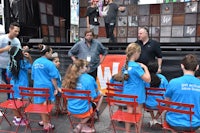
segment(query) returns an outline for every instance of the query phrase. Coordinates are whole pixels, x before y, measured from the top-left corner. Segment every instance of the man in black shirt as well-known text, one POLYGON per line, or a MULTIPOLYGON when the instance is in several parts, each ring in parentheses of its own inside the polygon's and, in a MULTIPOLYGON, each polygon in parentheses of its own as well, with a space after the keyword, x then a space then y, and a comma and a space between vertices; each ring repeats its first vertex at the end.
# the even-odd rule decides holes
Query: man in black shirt
POLYGON ((114 43, 116 42, 116 40, 113 33, 116 23, 116 20, 118 11, 125 11, 125 7, 119 6, 112 1, 114 0, 109 0, 109 3, 108 4, 109 8, 107 14, 104 18, 106 31, 107 38, 111 39, 109 41, 109 42, 114 43))
POLYGON ((98 38, 99 28, 99 23, 100 25, 99 20, 99 10, 97 6, 98 0, 91 0, 91 5, 92 6, 88 7, 86 16, 88 17, 86 19, 87 23, 87 28, 93 31, 94 33, 94 38, 98 38))
POLYGON ((156 58, 157 56, 158 66, 159 64, 158 73, 161 73, 162 61, 162 54, 161 50, 160 45, 157 41, 150 39, 149 38, 149 32, 147 28, 145 27, 141 28, 139 28, 138 33, 138 40, 135 42, 138 43, 141 47, 141 54, 138 60, 137 61, 145 64, 146 65, 151 61, 156 60, 156 58))

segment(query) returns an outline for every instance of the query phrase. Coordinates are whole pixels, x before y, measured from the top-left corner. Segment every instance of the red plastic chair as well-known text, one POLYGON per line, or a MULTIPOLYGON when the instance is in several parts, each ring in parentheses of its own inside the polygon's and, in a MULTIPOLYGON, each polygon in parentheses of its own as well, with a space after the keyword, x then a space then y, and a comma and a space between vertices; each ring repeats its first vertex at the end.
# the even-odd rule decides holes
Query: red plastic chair
MULTIPOLYGON (((192 115, 194 115, 194 112, 192 111, 194 107, 194 105, 192 104, 188 104, 184 103, 174 102, 166 100, 156 99, 158 103, 158 108, 160 112, 167 111, 167 112, 171 112, 180 113, 180 115, 182 114, 186 114, 190 116, 190 126, 193 124, 191 124, 192 122, 192 115), (177 106, 181 108, 181 107, 188 108, 188 110, 185 110, 175 109, 170 106, 177 106)), ((163 123, 162 121, 162 125, 165 133, 165 130, 170 130, 172 132, 178 132, 176 131, 168 125, 166 121, 164 121, 163 123)), ((192 131, 188 132, 184 131, 183 133, 195 133, 195 131, 190 130, 192 131)))
MULTIPOLYGON (((22 119, 21 120, 23 119, 23 114, 24 113, 20 112, 20 109, 27 103, 23 103, 22 101, 14 99, 8 99, 7 101, 7 93, 9 93, 13 98, 14 94, 14 90, 12 90, 12 88, 13 86, 9 84, 0 84, 0 94, 5 94, 5 95, 1 97, 0 108, 1 109, 0 112, 2 113, 2 117, 0 121, 0 125, 2 123, 4 119, 6 120, 10 127, 12 127, 12 122, 10 122, 9 117, 10 115, 13 116, 13 113, 10 113, 9 110, 14 110, 12 109, 16 110, 22 119), (6 101, 5 99, 6 96, 6 101)), ((18 132, 18 129, 20 126, 21 121, 20 121, 18 126, 17 126, 15 131, 9 131, 1 129, 0 132, 14 132, 14 133, 18 132)))
MULTIPOLYGON (((25 87, 19 87, 20 91, 20 95, 24 98, 25 97, 29 97, 29 102, 30 102, 28 106, 26 107, 24 111, 26 115, 26 117, 30 124, 33 120, 34 123, 34 121, 39 122, 39 120, 33 119, 31 119, 30 114, 47 114, 49 118, 51 124, 51 113, 54 106, 53 104, 49 104, 48 99, 50 95, 49 92, 49 88, 41 88, 25 87), (42 104, 34 104, 32 101, 32 99, 35 97, 45 97, 46 99, 46 103, 47 103, 46 105, 42 104), (36 92, 42 92, 42 94, 35 94, 34 92, 38 91, 36 92)), ((25 132, 27 132, 28 127, 31 131, 34 130, 45 130, 42 128, 43 129, 36 128, 32 128, 29 123, 26 127, 26 128, 25 132)))
MULTIPOLYGON (((75 90, 63 88, 62 91, 63 91, 62 95, 63 99, 76 99, 87 100, 88 104, 88 106, 91 106, 92 97, 91 99, 90 94, 91 92, 87 90, 75 90), (76 96, 76 94, 83 94, 86 96, 76 96)), ((70 122, 70 124, 73 130, 75 128, 75 124, 81 123, 80 122, 80 118, 78 117, 76 117, 76 115, 71 113, 71 112, 68 111, 67 115, 70 122)), ((93 127, 95 130, 94 121, 94 115, 95 111, 94 109, 92 113, 91 111, 90 117, 91 115, 90 122, 89 124, 88 122, 89 127, 93 127)))
POLYGON ((114 110, 116 109, 112 107, 116 105, 118 106, 119 105, 128 106, 126 105, 133 106, 134 110, 135 111, 138 106, 138 102, 136 102, 136 100, 138 97, 139 96, 127 95, 120 94, 108 93, 110 92, 106 93, 107 97, 107 101, 109 106, 109 113, 110 117, 114 132, 116 133, 116 130, 125 130, 125 128, 120 127, 114 122, 117 121, 132 123, 135 125, 135 132, 138 133, 138 130, 136 124, 141 120, 142 114, 133 112, 134 113, 127 113, 126 111, 120 110, 114 110), (126 98, 133 99, 133 101, 129 101, 117 100, 119 99, 123 99, 121 98, 126 98), (114 98, 117 97, 118 97, 118 99, 114 98))
MULTIPOLYGON (((155 97, 153 96, 157 97, 155 96, 164 97, 164 95, 166 91, 166 89, 164 88, 148 87, 146 87, 145 90, 146 94, 146 98, 150 97, 148 96, 152 96, 155 97)), ((149 112, 151 112, 158 111, 158 109, 154 109, 148 108, 144 103, 144 111, 149 112)), ((143 120, 145 117, 145 115, 143 115, 143 120)))

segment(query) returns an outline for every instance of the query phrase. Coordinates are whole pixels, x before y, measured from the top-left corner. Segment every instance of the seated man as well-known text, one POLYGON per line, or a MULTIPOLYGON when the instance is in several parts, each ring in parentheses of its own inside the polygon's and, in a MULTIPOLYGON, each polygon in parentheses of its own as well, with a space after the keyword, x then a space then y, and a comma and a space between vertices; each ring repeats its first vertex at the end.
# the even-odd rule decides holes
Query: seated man
MULTIPOLYGON (((171 112, 167 112, 166 115, 166 120, 170 127, 177 131, 191 131, 191 129, 194 131, 198 129, 200 126, 200 113, 199 115, 200 109, 199 107, 200 103, 200 80, 194 76, 195 71, 199 68, 197 57, 191 54, 185 56, 181 62, 181 68, 183 71, 184 75, 180 77, 173 79, 170 81, 165 94, 166 99, 175 102, 177 102, 189 104, 194 104, 194 110, 193 108, 194 113, 191 124, 190 123, 190 116, 188 115, 171 112), (191 125, 192 127, 189 126, 191 125)), ((178 108, 176 105, 174 108, 178 108)))

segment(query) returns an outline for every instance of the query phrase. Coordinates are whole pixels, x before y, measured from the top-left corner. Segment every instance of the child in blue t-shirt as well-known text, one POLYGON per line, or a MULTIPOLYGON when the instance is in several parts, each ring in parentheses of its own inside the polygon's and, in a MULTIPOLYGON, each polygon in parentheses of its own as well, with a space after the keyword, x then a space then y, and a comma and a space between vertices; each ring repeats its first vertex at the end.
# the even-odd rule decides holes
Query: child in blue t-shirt
MULTIPOLYGON (((86 73, 88 64, 87 65, 87 61, 81 59, 77 59, 68 67, 67 71, 62 83, 62 87, 65 88, 79 90, 87 90, 91 91, 90 95, 93 100, 97 98, 99 95, 99 93, 97 93, 97 85, 95 79, 90 75, 86 73)), ((75 116, 81 119, 81 121, 76 127, 73 132, 93 132, 96 130, 92 127, 88 127, 86 123, 90 120, 93 110, 92 103, 89 107, 87 100, 73 99, 68 99, 67 101, 67 105, 68 111, 74 115, 75 116)), ((101 102, 101 100, 99 100, 97 104, 97 107, 100 106, 101 102)), ((82 95, 84 94, 76 94, 76 96, 82 95)))
MULTIPOLYGON (((132 43, 128 45, 126 49, 126 60, 124 74, 124 83, 123 94, 130 95, 134 95, 138 96, 137 101, 139 105, 138 106, 136 110, 136 113, 138 113, 142 114, 143 103, 145 103, 145 86, 144 82, 150 82, 151 80, 150 74, 148 70, 147 66, 141 63, 136 62, 136 61, 139 57, 141 52, 141 47, 136 43, 132 43)), ((127 106, 127 112, 129 113, 133 113, 133 111, 134 111, 132 106, 127 106)), ((125 123, 126 132, 129 132, 130 130, 130 123, 125 123)), ((139 132, 141 132, 141 128, 142 122, 141 120, 137 125, 138 131, 139 132)), ((123 99, 129 101, 131 100, 129 99, 123 99)))
MULTIPOLYGON (((61 76, 58 69, 59 69, 60 65, 60 61, 58 56, 58 52, 57 54, 56 52, 52 54, 52 62, 55 64, 58 71, 57 70, 58 74, 57 83, 59 88, 61 88, 62 83, 61 82, 61 76)), ((61 108, 61 92, 55 92, 55 96, 56 102, 55 100, 56 111, 59 113, 61 113, 62 109, 61 108)), ((64 110, 66 107, 66 105, 64 105, 64 110)))
MULTIPOLYGON (((53 51, 51 47, 44 45, 39 45, 40 52, 42 56, 37 59, 33 62, 32 69, 32 74, 31 76, 34 82, 33 87, 38 88, 49 88, 50 91, 49 92, 50 95, 49 100, 48 102, 52 102, 56 99, 55 98, 54 94, 58 92, 59 90, 61 93, 61 89, 58 86, 57 79, 59 78, 58 73, 58 71, 54 63, 51 61, 50 60, 52 57, 52 53, 53 51)), ((43 126, 44 130, 49 131, 47 130, 54 129, 55 126, 52 124, 50 122, 47 114, 41 114, 42 122, 41 120, 38 124, 42 126, 43 126)), ((46 104, 46 99, 43 97, 35 97, 34 99, 34 103, 37 104, 46 104)), ((38 93, 40 92, 36 92, 34 93, 38 93)))
MULTIPOLYGON (((10 79, 11 77, 10 84, 14 85, 13 86, 14 93, 13 97, 12 95, 9 97, 14 98, 19 100, 22 98, 20 94, 19 87, 20 86, 28 87, 29 86, 28 75, 28 70, 31 70, 31 67, 32 59, 29 53, 25 52, 21 52, 23 51, 19 48, 13 45, 9 51, 10 55, 10 62, 8 67, 7 68, 7 74, 10 79), (25 56, 25 60, 24 58, 25 56)), ((17 110, 13 110, 14 115, 14 119, 13 121, 14 125, 26 125, 27 121, 25 119, 21 120, 21 117, 18 111, 17 110)))
MULTIPOLYGON (((144 86, 148 87, 161 88, 166 89, 166 88, 168 84, 168 82, 165 76, 161 74, 159 74, 157 73, 158 69, 158 65, 157 61, 152 61, 148 63, 148 67, 151 77, 151 81, 150 83, 146 83, 146 85, 144 86)), ((146 108, 153 109, 155 109, 156 111, 157 107, 158 104, 156 100, 157 98, 160 99, 164 99, 164 96, 153 96, 148 95, 146 98, 145 104, 146 108)), ((154 126, 155 125, 161 125, 161 123, 156 120, 159 118, 160 114, 161 113, 157 111, 156 115, 154 115, 155 111, 151 110, 149 110, 149 112, 151 116, 152 120, 150 122, 150 127, 154 126)), ((158 91, 150 90, 154 92, 153 93, 163 94, 164 95, 165 92, 161 91, 158 91)))

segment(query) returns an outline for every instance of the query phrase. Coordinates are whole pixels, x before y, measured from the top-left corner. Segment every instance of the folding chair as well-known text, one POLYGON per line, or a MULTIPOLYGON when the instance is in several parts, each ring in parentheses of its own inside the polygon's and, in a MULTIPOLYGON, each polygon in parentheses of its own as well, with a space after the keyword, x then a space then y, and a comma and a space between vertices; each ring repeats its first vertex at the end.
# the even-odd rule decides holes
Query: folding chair
POLYGON ((15 131, 10 131, 1 129, 0 132, 12 132, 17 133, 23 118, 23 115, 20 110, 24 105, 22 101, 14 99, 15 98, 9 99, 7 101, 7 95, 8 93, 14 97, 14 90, 12 90, 12 88, 13 86, 9 84, 0 84, 0 94, 6 94, 3 96, 1 96, 1 100, 4 100, 0 102, 0 112, 2 113, 2 117, 0 121, 0 124, 2 124, 4 118, 5 119, 11 128, 12 125, 9 119, 9 115, 14 116, 10 114, 14 114, 8 111, 12 110, 16 110, 20 116, 21 118, 21 119, 15 131))
MULTIPOLYGON (((62 95, 63 99, 67 99, 65 100, 71 99, 75 99, 86 100, 88 102, 88 106, 91 106, 92 97, 91 99, 90 94, 91 92, 87 90, 77 90, 67 89, 63 88, 62 91, 63 91, 62 95), (77 96, 79 95, 81 94, 81 96, 77 96)), ((76 127, 73 125, 80 123, 80 118, 68 111, 67 115, 70 122, 70 124, 73 130, 76 127)), ((91 111, 90 113, 90 117, 91 115, 90 121, 91 122, 86 124, 90 126, 88 127, 93 127, 95 130, 94 122, 94 118, 95 108, 92 113, 91 111)))
POLYGON ((106 93, 107 97, 107 101, 109 106, 109 113, 110 117, 114 132, 116 133, 116 129, 121 130, 125 130, 125 128, 120 127, 114 122, 117 121, 132 123, 135 125, 135 132, 138 133, 138 130, 136 124, 141 120, 142 114, 133 112, 134 113, 127 113, 126 111, 120 110, 116 110, 115 106, 121 105, 125 106, 130 105, 128 106, 133 106, 135 112, 138 106, 138 102, 136 102, 136 100, 138 97, 139 96, 127 95, 119 94, 109 93, 110 92, 106 93), (126 98, 134 100, 132 101, 123 101, 122 98, 126 98), (115 97, 117 97, 122 100, 120 100, 116 99, 115 97))
POLYGON ((39 122, 39 120, 33 119, 31 119, 30 114, 47 114, 49 119, 50 124, 51 122, 51 113, 54 105, 49 103, 48 100, 49 96, 50 96, 49 92, 49 88, 42 88, 26 87, 19 87, 20 91, 20 95, 24 98, 25 97, 29 97, 29 102, 30 102, 27 107, 26 107, 24 111, 25 113, 25 115, 29 123, 26 127, 25 133, 26 132, 27 132, 28 127, 31 131, 34 130, 45 130, 42 128, 43 129, 36 128, 32 128, 30 124, 31 124, 32 120, 34 123, 34 121, 39 122), (35 97, 44 97, 46 100, 47 105, 46 103, 46 105, 42 104, 34 104, 32 101, 32 99, 35 97), (36 91, 37 93, 37 94, 35 93, 36 91))
POLYGON ((119 87, 123 87, 123 84, 107 83, 106 82, 107 88, 106 87, 107 91, 111 93, 111 92, 116 93, 117 93, 117 94, 122 92, 122 90, 117 88, 119 87))
MULTIPOLYGON (((161 88, 151 87, 147 87, 145 88, 146 96, 146 100, 148 100, 148 98, 152 98, 156 100, 157 98, 162 99, 164 99, 164 95, 166 90, 165 88, 161 88)), ((144 104, 144 111, 152 113, 151 112, 155 113, 154 112, 154 111, 158 111, 158 109, 157 108, 153 109, 146 106, 146 104, 144 104)), ((143 120, 145 117, 145 115, 143 115, 143 120)))
MULTIPOLYGON (((158 103, 158 108, 160 112, 166 111, 169 112, 179 113, 181 116, 181 114, 185 114, 189 115, 190 119, 190 127, 193 127, 191 126, 192 124, 192 115, 194 115, 194 112, 192 111, 194 107, 194 105, 193 104, 189 104, 174 102, 166 100, 156 99, 158 103), (178 109, 176 109, 171 106, 176 106, 180 108, 178 109), (189 108, 186 110, 181 110, 181 108, 189 108)), ((170 130, 172 132, 178 132, 176 131, 172 128, 170 127, 166 121, 165 121, 161 123, 163 124, 162 125, 165 133, 165 130, 170 130)), ((187 132, 189 131, 185 131, 182 133, 195 133, 195 131, 192 131, 192 128, 191 131, 187 132)))

